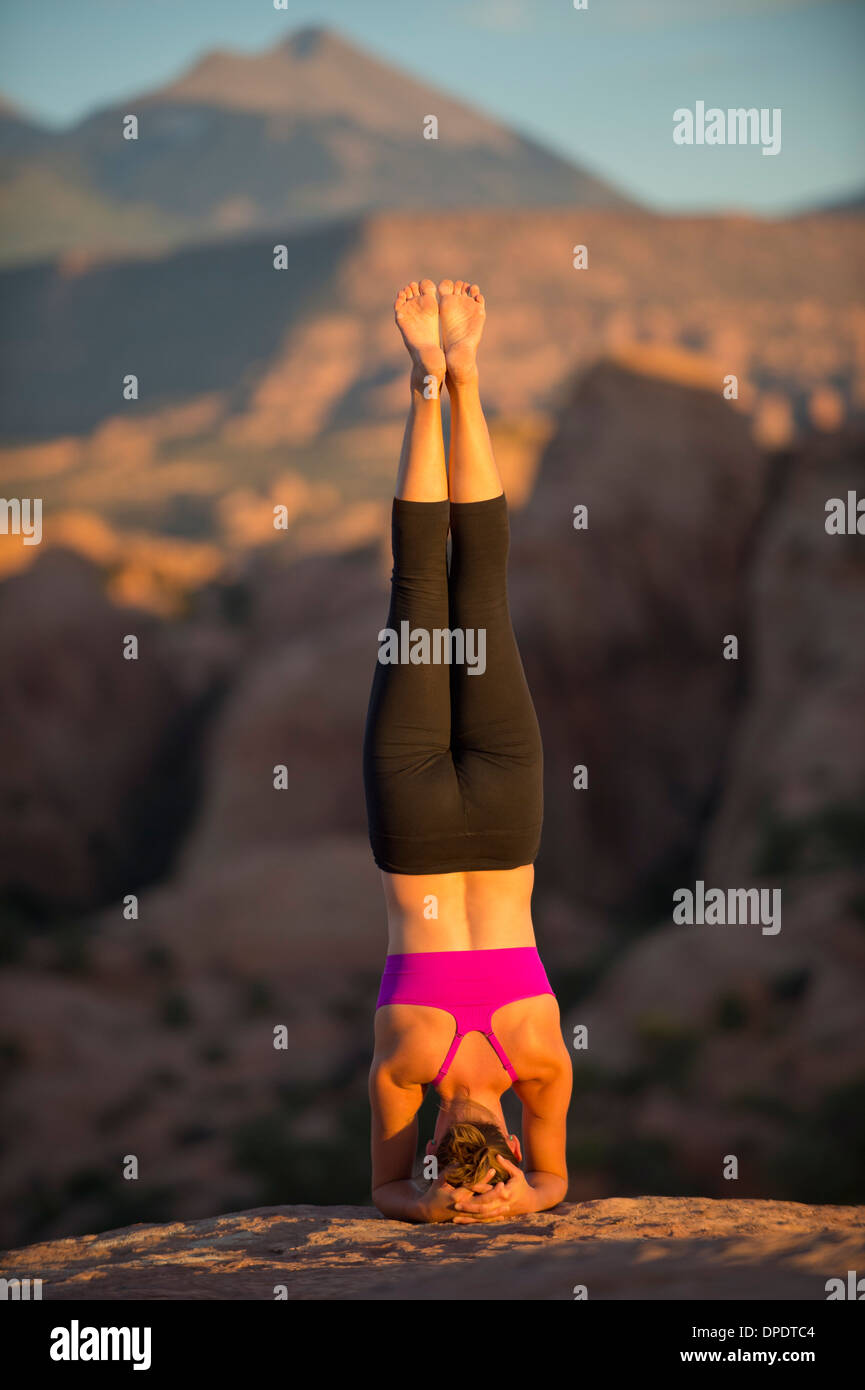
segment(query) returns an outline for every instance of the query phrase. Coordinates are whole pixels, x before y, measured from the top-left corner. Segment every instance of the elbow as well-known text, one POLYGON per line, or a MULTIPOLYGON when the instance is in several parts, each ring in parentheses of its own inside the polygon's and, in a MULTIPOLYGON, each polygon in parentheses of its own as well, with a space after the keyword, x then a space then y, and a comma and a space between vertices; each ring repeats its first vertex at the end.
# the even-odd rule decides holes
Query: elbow
POLYGON ((547 1210, 556 1206, 566 1199, 569 1184, 567 1177, 559 1174, 544 1173, 541 1180, 537 1185, 537 1204, 535 1210, 540 1211, 547 1210))
POLYGON ((553 1183, 551 1187, 551 1198, 549 1204, 550 1207, 557 1205, 566 1199, 569 1185, 567 1176, 555 1175, 553 1183))
POLYGON ((402 1215, 402 1204, 399 1197, 398 1185, 390 1183, 372 1189, 372 1202, 381 1215, 389 1219, 400 1219, 402 1215))
POLYGON ((387 1204, 384 1188, 373 1188, 371 1194, 373 1204, 381 1215, 388 1216, 387 1204))

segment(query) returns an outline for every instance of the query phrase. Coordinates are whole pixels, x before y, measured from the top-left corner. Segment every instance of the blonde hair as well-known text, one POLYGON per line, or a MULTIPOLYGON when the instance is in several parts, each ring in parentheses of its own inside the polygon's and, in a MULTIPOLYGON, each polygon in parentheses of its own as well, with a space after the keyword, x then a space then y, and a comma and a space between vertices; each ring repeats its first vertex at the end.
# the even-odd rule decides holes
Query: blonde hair
POLYGON ((511 1175, 502 1162, 502 1158, 515 1162, 513 1153, 504 1134, 490 1112, 476 1103, 466 1101, 453 1104, 447 1108, 456 1117, 439 1142, 436 1151, 440 1174, 452 1185, 470 1187, 481 1182, 492 1169, 492 1176, 488 1179, 491 1184, 508 1181, 511 1175))

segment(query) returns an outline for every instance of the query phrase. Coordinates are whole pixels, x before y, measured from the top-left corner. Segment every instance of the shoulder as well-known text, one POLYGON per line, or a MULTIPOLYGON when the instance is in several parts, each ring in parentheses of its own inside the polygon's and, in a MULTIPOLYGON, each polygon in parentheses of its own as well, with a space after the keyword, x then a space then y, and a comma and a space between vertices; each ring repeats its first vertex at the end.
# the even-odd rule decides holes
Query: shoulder
POLYGON ((520 1086, 548 1087, 558 1090, 570 1089, 572 1081, 572 1062, 570 1053, 562 1035, 560 1011, 555 995, 544 995, 531 1000, 518 1029, 518 1043, 519 1063, 517 1069, 522 1080, 520 1086))
POLYGON ((391 1059, 374 1058, 369 1072, 368 1087, 369 1098, 374 1117, 388 1132, 398 1132, 415 1116, 424 1098, 425 1088, 418 1082, 407 1078, 403 1067, 394 1065, 391 1059))
POLYGON ((501 1006, 494 1016, 494 1028, 512 1032, 522 1046, 559 1059, 570 1059, 562 1036, 560 1008, 556 997, 550 993, 514 1001, 510 1004, 501 1006))
POLYGON ((454 1033, 455 1025, 452 1017, 443 1011, 414 1005, 388 1005, 377 1010, 375 1020, 375 1048, 373 1067, 381 1069, 398 1085, 408 1086, 418 1083, 420 1078, 429 1082, 436 1074, 454 1033))

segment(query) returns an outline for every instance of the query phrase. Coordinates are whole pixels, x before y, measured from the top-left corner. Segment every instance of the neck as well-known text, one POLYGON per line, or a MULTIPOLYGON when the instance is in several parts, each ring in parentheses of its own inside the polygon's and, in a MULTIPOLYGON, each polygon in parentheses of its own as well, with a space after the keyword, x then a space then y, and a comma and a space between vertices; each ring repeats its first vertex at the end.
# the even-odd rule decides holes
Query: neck
POLYGON ((482 1118, 496 1123, 506 1135, 508 1132, 499 1097, 485 1092, 480 1094, 461 1095, 458 1100, 442 1098, 442 1105, 438 1113, 433 1141, 436 1146, 453 1123, 471 1119, 470 1104, 482 1106, 486 1113, 482 1118), (465 1108, 469 1108, 469 1114, 465 1113, 465 1108))

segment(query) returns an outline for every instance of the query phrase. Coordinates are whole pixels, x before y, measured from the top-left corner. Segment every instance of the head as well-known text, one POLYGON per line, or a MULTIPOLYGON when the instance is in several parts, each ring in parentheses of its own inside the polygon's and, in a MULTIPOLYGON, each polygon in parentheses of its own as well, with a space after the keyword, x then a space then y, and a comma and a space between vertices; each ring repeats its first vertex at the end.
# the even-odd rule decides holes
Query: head
POLYGON ((436 1130, 436 1139, 427 1144, 426 1152, 437 1157, 439 1174, 454 1186, 473 1187, 487 1179, 492 1185, 508 1180, 511 1175, 501 1161, 503 1157, 513 1163, 520 1163, 522 1158, 518 1137, 506 1133, 492 1112, 475 1102, 464 1100, 450 1103, 443 1112, 436 1130), (446 1126, 440 1133, 442 1124, 446 1126))

